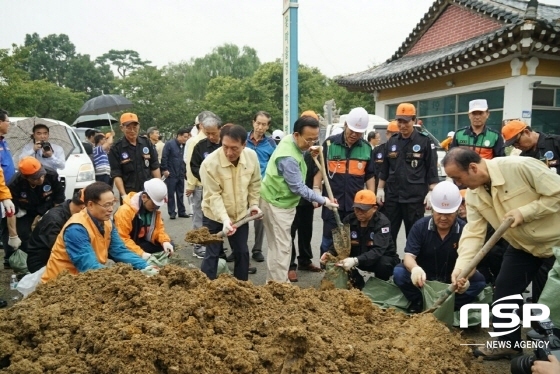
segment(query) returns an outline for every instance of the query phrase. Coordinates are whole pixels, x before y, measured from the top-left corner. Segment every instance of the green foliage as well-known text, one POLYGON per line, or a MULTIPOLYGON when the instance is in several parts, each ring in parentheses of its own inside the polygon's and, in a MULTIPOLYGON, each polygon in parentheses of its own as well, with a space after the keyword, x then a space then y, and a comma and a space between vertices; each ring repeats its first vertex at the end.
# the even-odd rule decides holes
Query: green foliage
POLYGON ((121 78, 125 78, 127 74, 146 66, 152 62, 147 60, 142 60, 137 52, 133 50, 113 50, 113 49, 106 53, 96 59, 96 62, 101 65, 105 64, 108 62, 116 68, 121 78))

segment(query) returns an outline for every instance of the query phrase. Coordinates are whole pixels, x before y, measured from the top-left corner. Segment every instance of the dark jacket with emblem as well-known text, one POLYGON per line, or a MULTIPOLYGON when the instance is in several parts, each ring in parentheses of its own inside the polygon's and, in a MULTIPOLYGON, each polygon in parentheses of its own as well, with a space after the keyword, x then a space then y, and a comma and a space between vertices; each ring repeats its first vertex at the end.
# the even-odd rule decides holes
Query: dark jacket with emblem
POLYGON ((108 157, 111 169, 111 178, 119 177, 122 178, 126 193, 142 191, 144 182, 152 178, 151 170, 157 170, 160 166, 156 149, 149 140, 143 137, 137 137, 137 142, 135 146, 131 145, 125 136, 112 145, 108 157))
POLYGON ((20 209, 24 209, 30 217, 41 216, 43 215, 56 204, 62 204, 65 200, 65 194, 64 185, 60 182, 58 173, 53 169, 44 166, 47 173, 42 184, 32 188, 27 180, 23 177, 21 173, 17 172, 8 184, 17 213, 20 209))
POLYGON ((184 154, 185 144, 181 145, 176 139, 171 139, 165 143, 162 154, 161 165, 161 172, 168 171, 170 174, 169 178, 177 178, 186 179, 186 165, 184 161, 184 154))
MULTIPOLYGON (((376 212, 372 217, 365 228, 360 227, 360 223, 354 213, 349 214, 343 220, 343 224, 350 224, 351 240, 351 248, 350 257, 355 257, 359 260, 358 267, 371 267, 383 257, 389 257, 394 263, 394 267, 400 261, 396 251, 396 247, 390 232, 390 222, 388 218, 380 212, 376 212)), ((332 246, 329 250, 335 256, 338 254, 332 246)))
POLYGON ((551 135, 538 132, 539 136, 537 143, 536 149, 527 151, 522 151, 520 156, 532 157, 542 161, 552 170, 559 174, 560 174, 560 136, 556 135, 551 135))
POLYGON ((190 163, 190 167, 193 174, 200 181, 200 166, 206 157, 217 149, 221 147, 221 142, 217 144, 210 141, 209 139, 205 138, 200 141, 195 145, 191 159, 190 163))
POLYGON ((383 143, 374 148, 375 175, 375 191, 377 191, 377 189, 379 181, 379 176, 384 160, 384 156, 386 153, 386 144, 388 143, 383 143))
MULTIPOLYGON (((370 179, 375 177, 375 164, 373 161, 373 151, 370 144, 361 138, 349 148, 346 144, 343 133, 331 136, 323 143, 323 147, 325 160, 325 164, 334 198, 339 202, 339 210, 343 212, 351 212, 355 194, 364 188, 365 183, 370 179)), ((332 214, 330 210, 325 208, 323 211, 323 219, 325 213, 332 214)), ((324 194, 326 197, 326 190, 324 194)))
POLYGON ((387 200, 391 199, 403 203, 416 203, 423 202, 429 190, 429 185, 440 182, 437 171, 437 152, 430 138, 414 129, 410 137, 407 139, 402 138, 401 134, 394 134, 386 143, 383 156, 383 161, 379 175, 379 179, 385 181, 385 191, 387 200))
POLYGON ((71 200, 66 200, 65 202, 49 210, 38 222, 30 237, 27 247, 27 266, 30 272, 34 272, 47 265, 52 249, 58 235, 67 221, 72 215, 70 208, 70 204, 71 200))

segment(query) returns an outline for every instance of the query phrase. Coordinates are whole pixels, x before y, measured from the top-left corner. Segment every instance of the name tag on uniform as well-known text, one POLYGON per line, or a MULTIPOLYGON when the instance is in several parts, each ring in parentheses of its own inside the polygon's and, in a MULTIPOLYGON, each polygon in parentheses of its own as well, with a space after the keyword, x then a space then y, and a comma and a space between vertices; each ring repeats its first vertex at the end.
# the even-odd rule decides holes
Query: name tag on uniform
POLYGON ((388 155, 389 158, 396 158, 398 157, 398 153, 396 152, 389 152, 388 155))

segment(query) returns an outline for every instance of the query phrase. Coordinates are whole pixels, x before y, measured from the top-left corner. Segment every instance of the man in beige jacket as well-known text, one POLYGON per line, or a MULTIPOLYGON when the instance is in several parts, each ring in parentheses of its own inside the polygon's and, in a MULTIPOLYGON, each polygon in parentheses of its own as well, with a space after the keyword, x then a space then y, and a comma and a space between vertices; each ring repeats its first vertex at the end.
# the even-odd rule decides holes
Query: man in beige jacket
MULTIPOLYGON (((261 212, 258 206, 261 181, 260 167, 256 152, 245 147, 247 138, 247 132, 241 125, 223 126, 220 132, 222 146, 207 156, 202 163, 200 169, 201 182, 204 187, 202 204, 203 220, 203 225, 209 229, 210 233, 217 233, 222 231, 226 234, 234 256, 234 276, 240 280, 248 280, 249 259, 248 240, 248 225, 237 227, 233 223, 249 215, 257 214, 261 212)), ((207 245, 201 269, 211 280, 216 278, 218 264, 222 243, 207 245)))
MULTIPOLYGON (((520 310, 523 299, 521 295, 528 285, 533 282, 533 301, 537 301, 546 280, 541 267, 549 270, 554 262, 552 247, 560 245, 560 236, 557 231, 560 226, 560 176, 548 169, 541 161, 531 158, 509 157, 495 158, 491 160, 483 159, 478 153, 466 148, 452 148, 442 161, 446 174, 458 184, 468 188, 466 196, 468 222, 464 228, 459 244, 458 256, 452 276, 452 282, 462 287, 469 281, 464 278, 457 279, 462 269, 465 269, 484 243, 488 222, 495 230, 505 218, 512 217, 515 221, 502 237, 510 244, 504 254, 502 265, 495 283, 494 302, 509 296, 517 296, 515 300, 503 300, 498 303, 517 303, 520 310)), ((488 360, 512 357, 523 353, 518 344, 521 340, 521 330, 518 326, 513 332, 508 328, 498 328, 495 324, 511 322, 509 318, 500 318, 494 314, 492 321, 495 333, 503 333, 499 337, 503 348, 491 348, 491 346, 482 346, 474 350, 475 356, 488 360)))

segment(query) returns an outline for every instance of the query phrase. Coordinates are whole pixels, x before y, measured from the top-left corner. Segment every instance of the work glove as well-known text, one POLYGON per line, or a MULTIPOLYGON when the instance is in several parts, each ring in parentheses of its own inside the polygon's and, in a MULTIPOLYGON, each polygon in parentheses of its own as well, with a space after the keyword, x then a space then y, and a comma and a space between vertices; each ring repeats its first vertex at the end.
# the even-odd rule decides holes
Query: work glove
POLYGON ((262 213, 262 210, 256 205, 252 205, 248 210, 247 214, 250 216, 256 215, 262 213))
POLYGON ((174 250, 173 245, 169 242, 164 242, 162 245, 164 251, 167 256, 171 256, 174 252, 174 250))
POLYGON ((325 197, 325 201, 324 206, 331 210, 332 210, 339 207, 339 205, 331 201, 329 198, 325 197))
POLYGON ((344 269, 344 270, 348 271, 357 266, 358 264, 358 259, 354 257, 349 257, 344 259, 337 264, 338 266, 342 266, 344 269))
POLYGON ((141 257, 143 258, 141 259, 148 260, 152 255, 150 253, 144 252, 141 257))
POLYGON ((426 281, 426 274, 422 268, 418 266, 415 266, 411 271, 411 279, 413 284, 417 287, 423 287, 426 281))
POLYGON ((231 236, 232 235, 236 232, 236 229, 230 219, 226 219, 223 223, 223 230, 222 230, 227 236, 231 236))
POLYGON ((159 272, 159 268, 153 265, 148 265, 147 267, 141 270, 141 271, 144 275, 149 276, 157 275, 159 272))
POLYGON ((2 201, 2 206, 3 204, 6 213, 6 217, 10 217, 14 215, 15 213, 15 207, 13 203, 10 199, 7 199, 2 201))
POLYGON ((429 191, 426 196, 424 200, 424 204, 426 209, 429 210, 433 209, 432 208, 431 201, 431 191, 429 191))
POLYGON ((19 212, 15 215, 16 218, 20 218, 26 215, 27 211, 21 208, 17 211, 19 212))
POLYGON ((378 187, 376 196, 377 202, 378 202, 382 204, 385 202, 385 195, 384 188, 379 188, 378 187))
POLYGON ((12 247, 15 250, 19 249, 21 246, 22 242, 18 235, 14 236, 9 236, 8 245, 12 247))
POLYGON ((470 283, 468 279, 464 284, 463 287, 459 287, 459 285, 456 290, 456 293, 461 294, 462 294, 467 291, 467 290, 470 286, 470 283))

